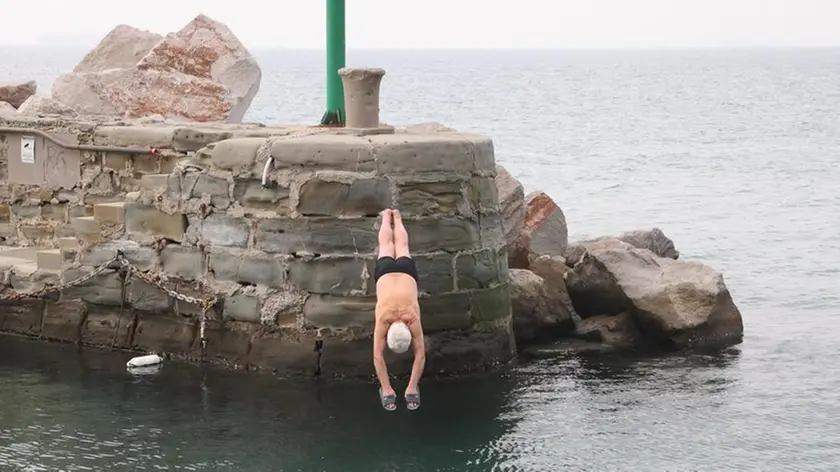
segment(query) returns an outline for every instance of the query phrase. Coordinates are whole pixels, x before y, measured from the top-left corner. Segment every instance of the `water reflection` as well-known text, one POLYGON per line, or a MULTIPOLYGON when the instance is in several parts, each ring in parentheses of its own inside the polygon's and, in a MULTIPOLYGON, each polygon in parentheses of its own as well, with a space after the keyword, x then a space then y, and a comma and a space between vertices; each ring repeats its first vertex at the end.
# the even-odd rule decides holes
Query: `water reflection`
POLYGON ((87 350, 78 354, 74 348, 0 337, 0 470, 67 470, 373 471, 714 470, 802 470, 807 461, 836 463, 840 433, 831 425, 838 413, 835 390, 820 392, 796 383, 778 383, 778 372, 758 369, 754 351, 748 357, 737 348, 718 354, 699 353, 661 357, 586 356, 540 361, 519 365, 509 371, 485 376, 424 382, 422 389, 424 406, 417 412, 381 410, 373 382, 287 381, 268 376, 221 371, 169 362, 152 375, 133 375, 124 369, 130 355, 87 350), (812 415, 815 405, 825 413, 823 420, 812 415))
POLYGON ((511 429, 486 449, 500 451, 520 451, 516 454, 497 455, 510 470, 545 470, 550 467, 556 470, 707 470, 700 461, 694 461, 685 452, 696 440, 695 435, 718 419, 715 410, 727 409, 730 395, 740 382, 739 364, 740 352, 736 349, 716 354, 697 353, 652 358, 621 355, 587 355, 537 361, 516 368, 517 386, 509 395, 511 403, 506 418, 512 422, 511 429), (522 448, 524 438, 532 438, 524 452, 522 448), (628 454, 629 450, 646 450, 645 454, 628 454), (674 467, 681 462, 688 468, 674 467))
POLYGON ((464 382, 457 379, 426 382, 422 387, 424 406, 419 412, 408 412, 404 407, 392 414, 380 408, 375 386, 369 383, 324 381, 282 381, 269 376, 226 372, 169 363, 162 366, 155 375, 137 375, 124 370, 128 355, 85 350, 78 354, 73 347, 41 344, 15 338, 2 337, 0 345, 0 469, 42 465, 45 469, 84 470, 90 468, 101 470, 131 466, 151 468, 175 467, 187 470, 463 470, 470 452, 502 436, 511 423, 500 419, 512 383, 497 374, 464 382))

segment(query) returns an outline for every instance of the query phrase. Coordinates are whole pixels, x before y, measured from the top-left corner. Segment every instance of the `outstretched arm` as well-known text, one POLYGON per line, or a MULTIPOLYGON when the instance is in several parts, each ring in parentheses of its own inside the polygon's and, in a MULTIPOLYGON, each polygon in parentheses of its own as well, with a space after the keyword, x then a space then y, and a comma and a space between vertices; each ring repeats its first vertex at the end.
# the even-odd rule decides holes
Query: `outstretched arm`
POLYGON ((406 391, 408 393, 417 393, 419 381, 422 376, 425 366, 425 343, 421 323, 419 319, 410 325, 410 329, 412 333, 412 340, 414 355, 414 359, 410 379, 406 391))
POLYGON ((381 386, 383 394, 392 394, 393 390, 391 386, 387 370, 387 366, 384 358, 384 354, 386 342, 387 330, 383 322, 377 321, 374 329, 373 350, 373 361, 376 374, 381 386))

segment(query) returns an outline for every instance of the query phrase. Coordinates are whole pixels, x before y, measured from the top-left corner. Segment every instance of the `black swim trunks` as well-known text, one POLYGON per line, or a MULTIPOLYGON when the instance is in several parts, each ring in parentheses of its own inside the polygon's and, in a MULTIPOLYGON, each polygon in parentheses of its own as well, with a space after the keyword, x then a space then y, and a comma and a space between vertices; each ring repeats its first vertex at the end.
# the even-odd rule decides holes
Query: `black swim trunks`
POLYGON ((401 273, 406 274, 418 281, 418 272, 414 261, 409 257, 402 257, 396 258, 385 256, 378 259, 375 266, 374 280, 377 281, 384 275, 391 273, 401 273))

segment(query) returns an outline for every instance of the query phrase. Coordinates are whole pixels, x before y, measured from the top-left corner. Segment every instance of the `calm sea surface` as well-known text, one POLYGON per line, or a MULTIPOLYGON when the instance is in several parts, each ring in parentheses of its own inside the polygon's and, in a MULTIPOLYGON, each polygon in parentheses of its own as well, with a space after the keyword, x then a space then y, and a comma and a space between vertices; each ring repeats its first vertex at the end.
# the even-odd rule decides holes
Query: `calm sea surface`
MULTIPOLYGON (((389 414, 380 408, 373 383, 296 382, 167 363, 157 375, 134 377, 124 372, 125 355, 87 352, 80 356, 69 348, 0 337, 0 471, 423 471, 430 470, 617 471, 836 471, 840 466, 840 53, 840 49, 804 50, 597 52, 349 52, 348 63, 386 68, 382 90, 382 120, 395 125, 432 121, 493 136, 499 161, 531 190, 545 189, 565 210, 572 239, 659 226, 674 239, 684 258, 703 261, 722 271, 746 320, 744 344, 715 356, 675 356, 656 359, 580 358, 535 362, 485 377, 424 382, 422 410, 389 414)), ((265 77, 248 119, 275 123, 317 123, 323 111, 322 52, 259 52, 265 77)), ((0 48, 0 81, 34 78, 45 93, 58 73, 71 69, 85 52, 0 48)))

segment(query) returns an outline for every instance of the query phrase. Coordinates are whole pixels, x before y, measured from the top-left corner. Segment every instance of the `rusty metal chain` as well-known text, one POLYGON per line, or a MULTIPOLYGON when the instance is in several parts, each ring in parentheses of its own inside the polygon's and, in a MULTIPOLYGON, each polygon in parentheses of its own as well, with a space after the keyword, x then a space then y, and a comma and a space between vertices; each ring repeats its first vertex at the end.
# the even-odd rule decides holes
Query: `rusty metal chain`
POLYGON ((118 256, 121 264, 125 267, 135 276, 144 282, 157 288, 171 297, 177 300, 199 306, 203 309, 211 307, 217 302, 217 298, 213 297, 201 298, 188 296, 166 287, 159 281, 142 272, 134 266, 123 256, 118 256))
POLYGON ((180 301, 200 306, 202 310, 200 321, 200 337, 202 356, 206 348, 207 341, 205 333, 208 315, 213 306, 217 303, 218 298, 214 296, 203 298, 192 297, 168 288, 161 282, 151 277, 134 266, 123 256, 119 251, 116 258, 128 271, 139 279, 165 293, 169 296, 180 301))
POLYGON ((97 267, 91 272, 81 277, 70 282, 54 285, 50 284, 46 284, 39 290, 32 292, 17 292, 5 294, 0 294, 0 301, 19 301, 29 299, 39 298, 61 291, 81 285, 99 275, 107 269, 113 264, 119 261, 120 255, 118 255, 97 267))
POLYGON ((183 294, 164 286, 162 282, 141 271, 128 260, 120 250, 117 254, 113 258, 98 266, 91 272, 72 281, 55 285, 46 284, 41 289, 31 292, 16 292, 4 294, 0 294, 0 301, 18 301, 39 298, 84 284, 109 269, 114 269, 114 264, 118 264, 127 271, 129 275, 133 275, 142 281, 158 289, 174 299, 201 307, 202 311, 200 329, 202 353, 206 346, 206 339, 205 335, 207 318, 210 311, 218 301, 218 297, 212 296, 204 298, 194 297, 183 294))

